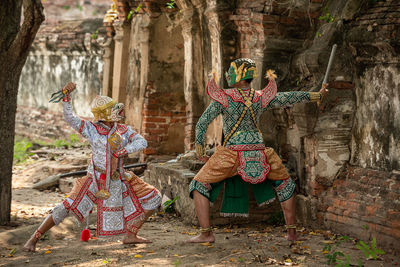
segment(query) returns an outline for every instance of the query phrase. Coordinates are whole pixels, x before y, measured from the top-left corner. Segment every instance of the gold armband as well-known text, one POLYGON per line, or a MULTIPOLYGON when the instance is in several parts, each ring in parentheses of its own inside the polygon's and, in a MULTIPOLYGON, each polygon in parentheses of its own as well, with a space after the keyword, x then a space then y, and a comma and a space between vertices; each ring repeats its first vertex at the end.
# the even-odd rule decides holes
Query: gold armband
POLYGON ((322 94, 318 92, 309 92, 310 96, 310 101, 312 102, 316 102, 322 100, 322 94))
POLYGON ((197 156, 200 157, 204 156, 205 154, 205 149, 203 145, 196 144, 195 147, 197 156))

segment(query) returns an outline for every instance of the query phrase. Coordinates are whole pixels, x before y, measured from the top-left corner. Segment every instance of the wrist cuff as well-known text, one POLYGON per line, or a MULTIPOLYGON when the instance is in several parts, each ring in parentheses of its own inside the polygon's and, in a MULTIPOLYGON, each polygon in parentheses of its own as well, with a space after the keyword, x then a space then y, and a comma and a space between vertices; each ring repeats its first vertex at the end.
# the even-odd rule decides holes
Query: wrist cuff
POLYGON ((322 100, 322 94, 318 92, 309 92, 310 97, 310 101, 312 102, 316 102, 322 100))
POLYGON ((202 145, 196 144, 195 147, 197 156, 200 157, 201 157, 205 155, 205 149, 204 145, 202 145))
POLYGON ((70 102, 70 98, 69 94, 66 94, 64 98, 61 100, 64 102, 70 102))

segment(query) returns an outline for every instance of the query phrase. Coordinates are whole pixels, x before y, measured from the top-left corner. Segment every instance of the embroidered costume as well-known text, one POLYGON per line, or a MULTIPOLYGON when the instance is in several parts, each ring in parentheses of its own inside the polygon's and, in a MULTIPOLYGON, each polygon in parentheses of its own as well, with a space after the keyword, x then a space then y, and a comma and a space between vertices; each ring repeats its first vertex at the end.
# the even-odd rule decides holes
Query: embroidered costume
MULTIPOLYGON (((259 205, 270 203, 275 199, 274 187, 281 202, 288 200, 294 194, 295 184, 284 167, 281 160, 272 148, 265 147, 259 126, 259 119, 262 113, 268 109, 282 107, 297 103, 315 101, 321 98, 321 93, 305 92, 277 92, 277 88, 272 71, 268 73, 270 78, 268 85, 264 89, 256 91, 252 88, 243 89, 239 88, 225 89, 219 88, 213 78, 207 83, 207 93, 213 100, 200 118, 196 126, 196 151, 199 157, 204 155, 204 146, 205 136, 208 126, 221 113, 223 120, 223 129, 224 141, 223 146, 217 147, 215 152, 194 178, 190 185, 190 195, 195 190, 214 202, 220 191, 224 187, 224 198, 221 211, 221 215, 248 216, 248 185, 249 183, 259 205)), ((226 76, 230 86, 242 80, 251 79, 257 77, 257 70, 254 61, 247 59, 238 59, 232 62, 226 76)))
POLYGON ((113 236, 123 234, 127 231, 137 232, 136 223, 144 219, 144 210, 154 210, 160 205, 161 199, 159 191, 152 186, 146 183, 132 172, 123 169, 123 157, 130 153, 142 150, 147 146, 146 140, 129 126, 116 122, 121 119, 120 113, 124 109, 123 104, 117 104, 111 98, 104 96, 97 96, 93 102, 92 109, 96 122, 83 120, 74 115, 68 95, 63 100, 64 118, 70 125, 89 141, 92 151, 92 157, 88 169, 88 175, 76 180, 73 188, 68 197, 60 204, 53 209, 52 214, 53 221, 57 225, 70 213, 74 214, 82 223, 96 205, 97 209, 97 237, 113 236), (118 167, 112 172, 112 157, 118 158, 118 167), (114 122, 114 126, 110 128, 100 121, 114 122))

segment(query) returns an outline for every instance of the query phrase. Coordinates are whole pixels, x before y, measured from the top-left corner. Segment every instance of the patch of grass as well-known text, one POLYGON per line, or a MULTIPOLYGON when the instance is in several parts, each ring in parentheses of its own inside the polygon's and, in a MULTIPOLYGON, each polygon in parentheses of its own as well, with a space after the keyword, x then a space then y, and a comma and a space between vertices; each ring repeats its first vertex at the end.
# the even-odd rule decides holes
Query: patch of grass
POLYGON ((26 139, 21 139, 23 140, 15 140, 14 145, 14 150, 13 159, 15 163, 22 163, 26 161, 32 154, 33 153, 29 153, 28 150, 33 145, 30 141, 26 139))
POLYGON ((48 144, 51 146, 55 146, 56 148, 60 148, 64 147, 65 148, 69 148, 73 146, 76 146, 80 141, 77 135, 76 134, 72 134, 68 136, 68 139, 61 139, 55 140, 52 144, 48 144))

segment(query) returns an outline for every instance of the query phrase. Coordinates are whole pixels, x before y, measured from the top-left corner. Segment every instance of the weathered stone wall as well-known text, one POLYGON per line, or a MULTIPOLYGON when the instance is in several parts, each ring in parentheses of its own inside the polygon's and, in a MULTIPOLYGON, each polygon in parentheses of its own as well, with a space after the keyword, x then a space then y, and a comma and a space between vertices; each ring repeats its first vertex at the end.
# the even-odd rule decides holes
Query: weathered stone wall
POLYGON ((101 92, 103 72, 103 50, 98 41, 103 42, 105 33, 102 18, 112 2, 108 0, 93 1, 89 0, 61 0, 59 1, 44 1, 43 3, 46 20, 40 29, 33 44, 20 78, 20 84, 18 98, 18 106, 16 134, 27 134, 35 138, 65 138, 65 132, 63 124, 51 123, 55 120, 62 120, 62 109, 60 104, 48 104, 51 94, 58 90, 69 81, 77 83, 77 89, 73 96, 73 105, 76 113, 81 116, 90 117, 90 104, 93 97, 101 92), (44 112, 49 112, 48 128, 41 120, 29 123, 28 124, 26 118, 40 117, 44 112), (36 110, 31 114, 25 113, 28 109, 36 110))
POLYGON ((52 24, 60 21, 71 20, 98 19, 102 18, 112 3, 112 0, 50 0, 42 2, 46 19, 46 23, 52 24))
POLYGON ((102 73, 103 69, 102 50, 96 39, 105 33, 102 29, 102 20, 96 19, 91 20, 79 21, 65 21, 55 24, 46 24, 41 27, 32 47, 21 75, 18 99, 18 105, 39 108, 46 108, 53 111, 61 111, 60 106, 56 104, 50 104, 48 101, 52 93, 58 90, 69 81, 74 81, 77 85, 77 89, 73 96, 73 104, 77 113, 84 116, 90 116, 90 103, 94 96, 99 93, 101 89, 102 73), (95 36, 96 31, 100 31, 95 36))
POLYGON ((398 247, 400 234, 399 193, 400 181, 398 177, 400 124, 396 115, 399 111, 399 62, 398 53, 399 47, 398 20, 400 4, 393 1, 379 2, 372 6, 361 6, 361 1, 352 1, 340 3, 331 1, 326 4, 331 10, 336 22, 321 25, 318 31, 322 36, 315 38, 312 47, 304 51, 298 58, 302 70, 311 70, 317 67, 303 59, 318 51, 316 57, 322 57, 324 44, 339 43, 339 49, 332 75, 337 81, 331 82, 331 93, 322 110, 316 112, 317 116, 315 127, 307 128, 316 118, 309 113, 303 112, 297 106, 294 112, 301 132, 302 127, 307 134, 300 134, 301 151, 305 155, 298 158, 305 171, 302 180, 303 197, 298 195, 300 219, 307 223, 321 224, 344 233, 354 235, 360 238, 376 237, 382 245, 398 247))

